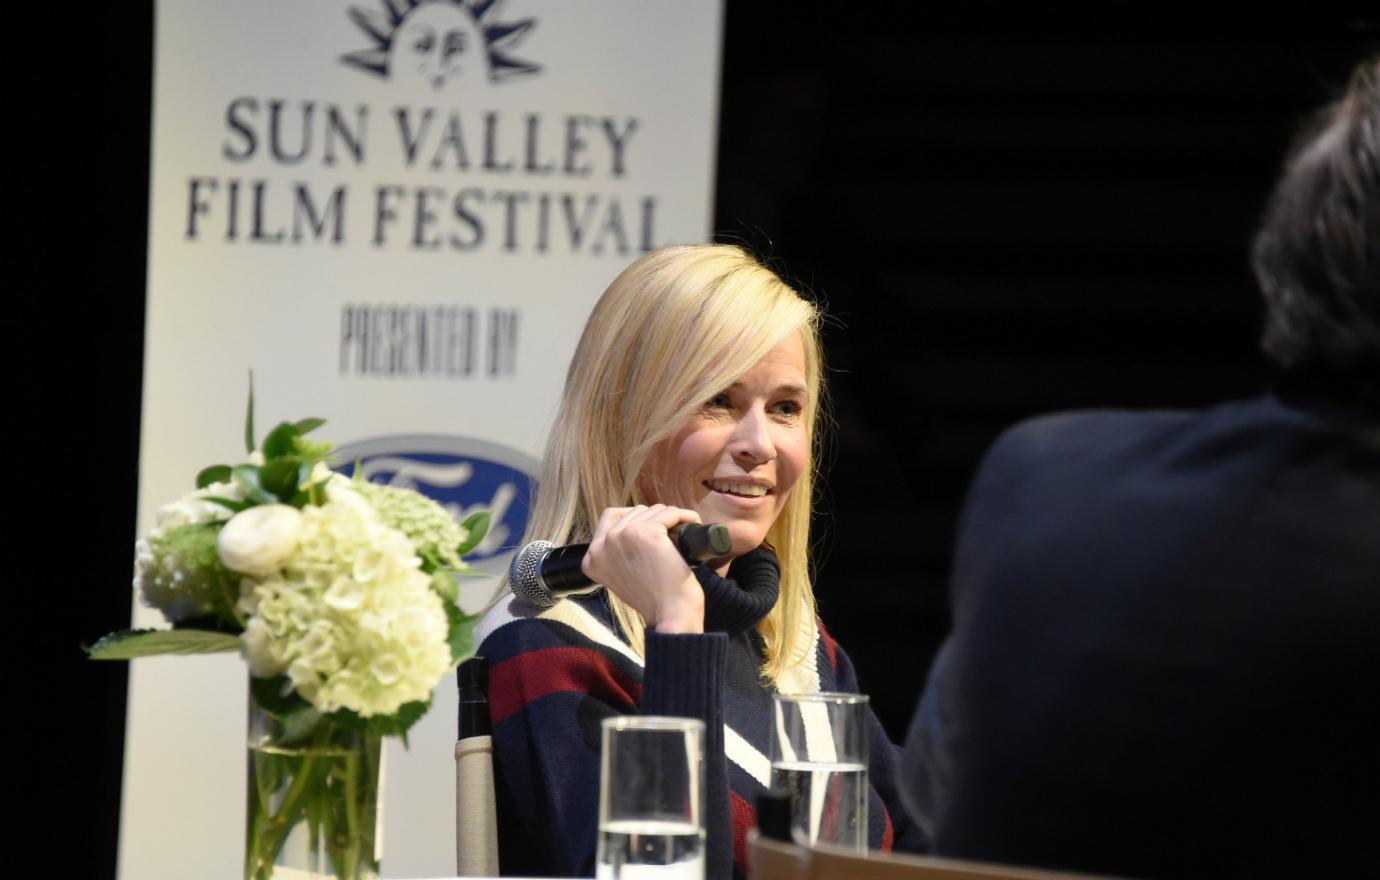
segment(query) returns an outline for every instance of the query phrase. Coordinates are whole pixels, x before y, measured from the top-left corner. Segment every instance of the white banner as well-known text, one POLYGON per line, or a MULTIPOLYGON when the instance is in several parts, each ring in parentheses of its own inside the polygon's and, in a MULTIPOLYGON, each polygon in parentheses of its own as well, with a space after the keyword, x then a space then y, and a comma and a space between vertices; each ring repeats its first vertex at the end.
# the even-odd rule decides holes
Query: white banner
MULTIPOLYGON (((528 487, 579 331, 592 303, 618 271, 643 251, 667 243, 706 240, 710 225, 721 15, 720 3, 665 0, 316 0, 312 2, 178 0, 158 4, 139 529, 146 532, 158 506, 189 490, 201 466, 240 460, 247 372, 254 369, 259 434, 280 420, 319 415, 329 421, 319 436, 346 444, 374 479, 420 487, 456 511, 491 506, 498 521, 480 563, 495 570, 524 525, 528 487)), ((238 877, 243 870, 246 671, 238 657, 137 660, 131 672, 119 867, 123 878, 238 877)), ((431 712, 412 732, 410 750, 388 743, 383 806, 384 876, 454 875, 454 676, 438 686, 431 712)), ((492 580, 467 587, 462 602, 476 609, 493 589, 492 580)), ((160 615, 136 605, 134 626, 160 626, 160 615)))

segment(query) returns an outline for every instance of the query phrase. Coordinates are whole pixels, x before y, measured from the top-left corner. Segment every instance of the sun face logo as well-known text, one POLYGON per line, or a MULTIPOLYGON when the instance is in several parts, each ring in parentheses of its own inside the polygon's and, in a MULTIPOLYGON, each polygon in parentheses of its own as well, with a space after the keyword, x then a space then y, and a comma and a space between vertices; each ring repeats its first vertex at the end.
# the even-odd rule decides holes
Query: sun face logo
POLYGON ((524 40, 536 23, 533 17, 504 23, 496 19, 504 0, 379 0, 383 10, 352 7, 347 15, 373 42, 375 46, 341 56, 341 62, 385 79, 419 79, 438 91, 450 82, 475 78, 492 83, 538 72, 541 66, 507 55, 524 40))

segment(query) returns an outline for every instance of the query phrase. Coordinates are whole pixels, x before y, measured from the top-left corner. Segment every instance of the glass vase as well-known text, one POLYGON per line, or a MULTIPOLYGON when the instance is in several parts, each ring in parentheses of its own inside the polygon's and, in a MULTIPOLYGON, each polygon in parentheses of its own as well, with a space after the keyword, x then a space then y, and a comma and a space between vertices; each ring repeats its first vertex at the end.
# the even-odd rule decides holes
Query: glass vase
POLYGON ((321 717, 306 734, 288 729, 281 722, 261 709, 251 697, 249 712, 248 763, 248 801, 245 870, 245 880, 291 880, 314 877, 353 880, 378 877, 381 839, 377 829, 381 746, 380 737, 344 729, 327 717, 321 717))

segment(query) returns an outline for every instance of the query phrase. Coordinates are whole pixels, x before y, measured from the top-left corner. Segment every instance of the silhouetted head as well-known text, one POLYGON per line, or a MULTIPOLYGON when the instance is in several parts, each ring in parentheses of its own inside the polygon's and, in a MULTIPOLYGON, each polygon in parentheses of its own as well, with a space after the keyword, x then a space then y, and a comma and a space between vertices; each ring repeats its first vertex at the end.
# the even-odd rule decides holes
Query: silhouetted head
POLYGON ((1337 395, 1362 399, 1380 406, 1380 58, 1378 54, 1358 66, 1343 97, 1318 113, 1291 150, 1256 237, 1252 264, 1267 307, 1261 347, 1284 375, 1337 395))

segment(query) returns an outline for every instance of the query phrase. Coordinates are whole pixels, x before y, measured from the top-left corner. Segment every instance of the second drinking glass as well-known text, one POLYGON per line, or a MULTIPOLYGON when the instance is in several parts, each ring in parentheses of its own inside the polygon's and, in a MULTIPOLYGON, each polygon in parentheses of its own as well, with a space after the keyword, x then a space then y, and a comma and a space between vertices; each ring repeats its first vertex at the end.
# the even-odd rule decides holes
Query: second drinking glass
POLYGON ((844 693, 774 694, 774 723, 771 741, 771 784, 791 794, 794 837, 802 844, 824 843, 866 853, 868 828, 867 725, 868 696, 844 693))

